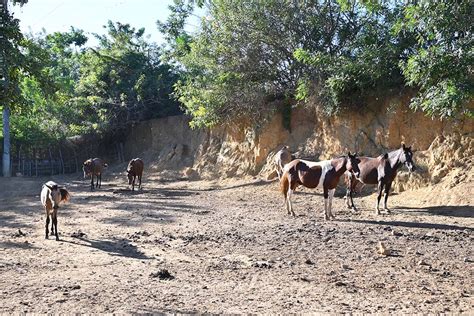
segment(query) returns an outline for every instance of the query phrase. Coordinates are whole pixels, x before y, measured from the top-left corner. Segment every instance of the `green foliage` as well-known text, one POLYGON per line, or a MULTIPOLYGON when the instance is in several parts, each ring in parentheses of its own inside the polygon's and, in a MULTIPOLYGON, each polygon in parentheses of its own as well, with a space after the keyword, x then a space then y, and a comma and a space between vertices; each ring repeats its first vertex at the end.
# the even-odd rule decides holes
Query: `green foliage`
POLYGON ((407 82, 411 86, 419 87, 419 93, 412 101, 412 108, 420 109, 429 114, 444 117, 453 117, 463 113, 472 117, 472 109, 467 108, 469 102, 474 96, 474 76, 472 70, 474 59, 473 37, 474 27, 472 20, 474 9, 474 2, 467 0, 461 1, 446 0, 437 2, 421 1, 407 6, 404 10, 404 16, 394 26, 394 32, 412 32, 418 41, 412 48, 407 60, 400 61, 400 65, 407 82))
POLYGON ((117 130, 122 129, 137 121, 180 113, 177 102, 171 99, 172 87, 177 80, 177 75, 170 66, 163 64, 160 59, 161 51, 156 45, 147 42, 143 37, 144 29, 135 29, 126 24, 108 22, 107 28, 108 34, 103 36, 96 35, 100 42, 99 47, 87 50, 80 57, 80 75, 78 83, 75 87, 76 97, 71 99, 71 103, 82 109, 86 103, 89 107, 84 114, 96 115, 93 120, 101 130, 117 130))
POLYGON ((464 105, 472 99, 473 33, 471 19, 474 1, 421 1, 413 2, 366 0, 309 1, 305 2, 280 0, 260 1, 214 1, 210 3, 199 32, 192 37, 182 30, 186 20, 193 12, 193 1, 180 0, 172 8, 171 18, 159 28, 167 37, 170 58, 186 72, 174 90, 186 112, 193 117, 192 126, 207 126, 230 121, 240 116, 259 121, 274 110, 268 105, 268 101, 285 96, 304 102, 314 96, 329 115, 342 110, 360 110, 371 100, 399 93, 409 84, 418 92, 411 105, 429 114, 444 117, 468 112, 464 105))

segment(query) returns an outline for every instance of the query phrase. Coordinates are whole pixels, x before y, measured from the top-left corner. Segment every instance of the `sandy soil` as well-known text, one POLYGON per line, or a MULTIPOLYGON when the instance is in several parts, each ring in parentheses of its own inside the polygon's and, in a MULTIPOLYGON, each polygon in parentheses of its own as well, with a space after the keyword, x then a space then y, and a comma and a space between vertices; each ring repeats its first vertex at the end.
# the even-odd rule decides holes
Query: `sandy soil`
POLYGON ((59 230, 61 241, 44 240, 44 216, 39 200, 40 185, 48 179, 0 179, 0 313, 25 312, 45 313, 72 312, 115 312, 119 313, 148 312, 273 313, 315 312, 414 313, 474 313, 474 234, 473 205, 434 207, 420 206, 424 198, 411 192, 393 196, 388 200, 394 211, 391 215, 375 216, 373 210, 374 195, 355 199, 362 212, 356 213, 348 211, 341 196, 335 199, 336 221, 324 222, 322 216, 323 198, 321 194, 301 189, 293 199, 297 218, 289 217, 283 209, 283 201, 276 182, 268 183, 252 179, 237 181, 175 181, 164 175, 157 174, 146 179, 143 190, 135 193, 128 191, 123 178, 112 175, 105 176, 103 188, 91 193, 87 182, 79 177, 52 177, 55 181, 66 184, 72 193, 72 201, 59 209, 59 230), (381 240, 391 251, 390 257, 377 254, 377 245, 381 240))

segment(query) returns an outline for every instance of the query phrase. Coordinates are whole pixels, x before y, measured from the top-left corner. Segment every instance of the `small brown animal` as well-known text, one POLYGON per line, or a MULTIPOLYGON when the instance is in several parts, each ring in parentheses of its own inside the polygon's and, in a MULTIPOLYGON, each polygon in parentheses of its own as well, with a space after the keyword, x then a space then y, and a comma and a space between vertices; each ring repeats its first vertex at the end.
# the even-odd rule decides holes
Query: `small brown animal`
POLYGON ((91 175, 91 191, 95 190, 94 189, 94 175, 97 178, 95 187, 101 187, 101 176, 104 169, 104 168, 108 167, 108 164, 103 162, 103 160, 99 158, 90 158, 83 163, 83 165, 84 179, 91 175))
POLYGON ((144 163, 140 158, 136 158, 131 160, 130 161, 127 168, 127 172, 128 184, 133 186, 132 187, 132 191, 134 191, 134 189, 136 177, 138 177, 139 185, 139 189, 141 189, 142 177, 144 167, 144 163))
POLYGON ((48 239, 49 232, 48 228, 50 221, 49 215, 51 215, 51 234, 56 236, 56 240, 59 240, 57 222, 57 211, 59 207, 60 202, 66 202, 70 199, 70 195, 68 191, 63 187, 52 181, 48 181, 47 183, 43 184, 41 194, 41 200, 42 204, 45 209, 46 217, 45 234, 45 238, 48 239))

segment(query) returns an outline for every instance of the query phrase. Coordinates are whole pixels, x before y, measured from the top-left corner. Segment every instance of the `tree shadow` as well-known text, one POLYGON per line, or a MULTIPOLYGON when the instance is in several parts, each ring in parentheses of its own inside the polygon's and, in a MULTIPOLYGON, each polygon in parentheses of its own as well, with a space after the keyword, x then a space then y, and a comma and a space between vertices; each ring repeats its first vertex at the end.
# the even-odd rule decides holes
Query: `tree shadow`
POLYGON ((417 208, 418 207, 407 207, 401 206, 393 208, 399 210, 402 212, 405 210, 418 212, 423 213, 428 213, 429 215, 442 216, 461 217, 466 218, 470 218, 474 217, 474 207, 467 205, 462 205, 458 206, 437 206, 417 208))
POLYGON ((274 181, 268 181, 260 179, 255 181, 241 184, 231 186, 221 187, 209 188, 211 189, 203 190, 204 191, 217 191, 226 190, 244 187, 251 186, 261 186, 270 184, 274 181))
POLYGON ((445 224, 432 223, 420 222, 393 221, 367 220, 351 219, 338 219, 338 221, 343 222, 354 223, 370 224, 384 226, 395 226, 411 228, 423 228, 427 229, 450 230, 461 230, 474 231, 474 228, 463 226, 445 224))
POLYGON ((131 258, 136 259, 152 259, 147 256, 128 240, 123 238, 110 240, 98 240, 90 239, 82 237, 74 237, 77 239, 83 242, 83 243, 76 242, 75 240, 60 240, 63 242, 77 245, 81 246, 90 247, 102 251, 106 252, 113 256, 118 256, 131 258))
POLYGON ((8 248, 27 249, 37 249, 39 248, 30 243, 22 242, 5 241, 1 241, 0 244, 0 248, 8 248))

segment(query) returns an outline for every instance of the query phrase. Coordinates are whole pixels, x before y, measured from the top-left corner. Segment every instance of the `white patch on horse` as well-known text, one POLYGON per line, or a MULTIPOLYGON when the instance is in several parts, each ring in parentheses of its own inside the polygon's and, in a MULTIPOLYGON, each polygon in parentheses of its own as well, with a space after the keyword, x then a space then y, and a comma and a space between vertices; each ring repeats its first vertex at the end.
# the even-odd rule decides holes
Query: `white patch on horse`
POLYGON ((315 166, 320 166, 322 170, 318 185, 316 188, 319 189, 323 189, 323 185, 325 177, 327 173, 327 172, 334 168, 331 164, 331 160, 327 160, 316 162, 304 160, 299 160, 304 163, 309 167, 311 168, 315 166))

